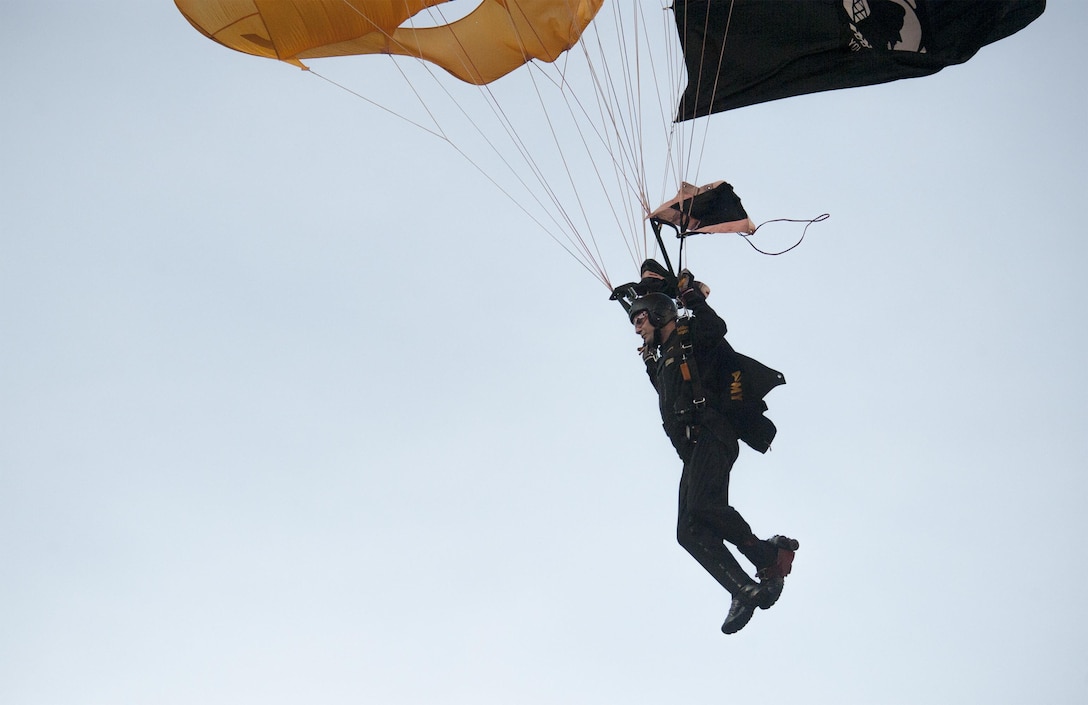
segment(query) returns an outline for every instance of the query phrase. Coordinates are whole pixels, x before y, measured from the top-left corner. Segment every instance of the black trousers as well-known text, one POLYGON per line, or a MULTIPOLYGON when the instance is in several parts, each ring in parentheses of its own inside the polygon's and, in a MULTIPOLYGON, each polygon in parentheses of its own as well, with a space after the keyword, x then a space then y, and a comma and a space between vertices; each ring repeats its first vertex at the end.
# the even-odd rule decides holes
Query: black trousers
POLYGON ((739 564, 724 542, 750 550, 762 546, 743 517, 729 502, 729 482, 731 469, 739 454, 739 443, 731 431, 715 428, 713 433, 704 427, 693 441, 685 439, 676 444, 685 462, 679 488, 677 535, 678 542, 733 596, 752 580, 739 564))

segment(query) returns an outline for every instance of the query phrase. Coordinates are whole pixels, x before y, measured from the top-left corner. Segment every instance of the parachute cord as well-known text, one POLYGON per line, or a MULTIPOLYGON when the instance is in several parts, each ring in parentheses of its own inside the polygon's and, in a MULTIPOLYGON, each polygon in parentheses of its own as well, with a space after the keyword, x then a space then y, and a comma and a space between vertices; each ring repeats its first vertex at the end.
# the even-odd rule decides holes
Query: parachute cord
POLYGON ((769 220, 762 223, 751 233, 740 233, 741 237, 757 252, 764 255, 773 256, 779 256, 787 253, 799 246, 803 241, 808 229, 812 224, 824 221, 830 217, 830 214, 824 213, 812 219, 787 219, 785 218, 769 220), (754 245, 750 240, 764 225, 777 222, 806 223, 800 238, 791 246, 783 250, 775 252, 771 252, 765 251, 754 245))
MULTIPOLYGON (((735 6, 735 0, 730 0, 728 12, 722 36, 722 46, 716 63, 713 80, 710 92, 710 105, 712 110, 716 96, 730 30, 733 11, 735 6)), ((698 152, 698 156, 693 175, 693 183, 698 183, 698 175, 701 170, 702 157, 705 153, 706 145, 709 138, 709 120, 703 120, 701 143, 698 152)), ((708 2, 704 25, 704 36, 709 27, 710 6, 708 2)), ((707 58, 704 54, 700 54, 700 80, 698 84, 701 88, 702 83, 701 79, 703 71, 703 65, 707 58)), ((690 147, 693 151, 688 153, 689 165, 692 158, 695 138, 693 133, 690 147)), ((699 102, 697 92, 696 103, 699 102)))
MULTIPOLYGON (((573 237, 568 234, 565 242, 535 216, 507 189, 502 186, 478 163, 449 138, 427 103, 396 62, 392 62, 436 127, 435 131, 396 113, 355 92, 328 79, 330 83, 398 117, 447 143, 539 227, 555 242, 584 268, 611 290, 599 250, 595 254, 582 237, 578 235, 578 230, 510 121, 487 86, 479 86, 481 94, 528 169, 566 224, 561 224, 495 144, 466 113, 464 107, 436 77, 434 72, 426 62, 416 57, 428 74, 463 115, 535 203, 543 209, 555 227, 573 233, 573 237)), ((364 16, 350 1, 343 0, 344 4, 364 16)), ((445 20, 440 8, 430 9, 445 20)), ((474 67, 466 65, 467 70, 474 71, 474 67)))
MULTIPOLYGON (((430 106, 409 79, 396 61, 391 62, 401 76, 405 84, 412 92, 423 109, 434 124, 437 132, 396 113, 365 97, 330 80, 333 84, 429 133, 438 137, 451 146, 478 171, 494 184, 498 185, 494 179, 447 136, 440 122, 432 111, 430 106)), ((469 117, 461 104, 435 75, 429 64, 420 57, 415 57, 420 65, 483 139, 512 175, 525 189, 532 199, 547 212, 547 208, 535 195, 518 172, 496 146, 494 142, 483 134, 476 122, 469 117)), ((500 121, 508 135, 538 181, 549 194, 554 205, 565 215, 523 145, 512 131, 503 114, 500 121)), ((530 215, 530 219, 573 256, 578 259, 540 220, 530 215)), ((506 189, 499 187, 500 191, 523 212, 529 214, 526 208, 506 189)), ((501 111, 497 109, 497 103, 489 91, 485 90, 490 107, 498 118, 501 111)), ((366 15, 348 0, 342 0, 342 3, 366 20, 366 15)), ((549 217, 554 225, 562 229, 562 225, 548 212, 549 217)), ((445 20, 440 8, 430 9, 445 20)), ((388 41, 393 39, 392 35, 383 31, 382 33, 388 41)), ((465 66, 474 71, 475 67, 465 66)))
MULTIPOLYGON (((566 238, 570 248, 550 231, 545 229, 548 235, 598 279, 609 286, 600 251, 590 232, 589 237, 593 247, 579 233, 579 229, 526 146, 509 118, 487 85, 479 85, 480 92, 529 170, 565 223, 565 228, 551 215, 552 222, 561 230, 567 230, 566 238), (575 254, 571 248, 577 249, 581 254, 575 254)), ((534 78, 533 82, 542 114, 548 124, 556 149, 556 154, 563 160, 568 180, 575 191, 575 196, 583 218, 587 222, 585 209, 572 178, 572 172, 566 164, 566 158, 544 101, 534 78)), ((536 202, 543 207, 543 205, 517 172, 501 154, 492 141, 476 126, 477 131, 536 202)), ((445 20, 441 8, 430 8, 445 20)), ((447 90, 447 94, 460 109, 460 104, 447 90)), ((460 41, 455 34, 451 34, 451 39, 460 45, 460 41)), ((475 67, 466 64, 466 70, 475 71, 475 67)), ((536 65, 532 61, 527 69, 536 65)), ((428 74, 434 75, 428 67, 428 74)))
MULTIPOLYGON (((430 65, 420 57, 415 57, 418 63, 461 113, 512 175, 540 207, 547 212, 545 206, 506 157, 468 114, 462 105, 436 76, 430 65)), ((553 204, 567 222, 567 227, 572 227, 565 213, 520 139, 499 107, 494 97, 486 86, 480 86, 482 95, 487 96, 485 100, 537 181, 549 195, 553 204)), ((427 103, 396 61, 391 61, 393 65, 437 128, 442 133, 442 138, 494 184, 495 182, 484 170, 449 139, 427 103)), ((535 218, 530 218, 554 240, 570 252, 547 227, 535 218)), ((526 208, 505 189, 500 189, 503 194, 523 211, 527 212, 526 208)), ((364 19, 366 15, 347 0, 342 1, 364 19)), ((549 220, 560 229, 564 228, 549 211, 549 220)), ((445 21, 441 8, 429 8, 445 21)), ((466 64, 465 68, 475 72, 475 67, 466 64)), ((388 40, 392 40, 392 35, 382 32, 388 40)), ((455 34, 450 36, 460 44, 455 34)))
MULTIPOLYGON (((677 162, 677 153, 675 148, 679 139, 675 112, 666 113, 666 104, 671 111, 675 111, 679 104, 684 74, 679 70, 684 62, 678 41, 665 41, 666 58, 663 70, 665 77, 664 85, 657 77, 656 64, 651 63, 653 82, 657 90, 657 101, 661 123, 663 141, 666 147, 658 194, 657 203, 664 201, 670 186, 674 186, 680 179, 681 168, 677 162), (667 94, 662 94, 661 85, 667 86, 667 94), (669 178, 674 171, 676 176, 671 183, 669 178)), ((674 10, 663 2, 660 10, 661 36, 678 38, 676 27, 674 10)), ((646 215, 653 211, 653 205, 646 202, 646 215)))
MULTIPOLYGON (((616 184, 621 193, 633 193, 643 214, 649 213, 644 180, 645 167, 640 138, 639 111, 634 107, 639 103, 629 87, 622 97, 617 90, 609 62, 604 60, 605 52, 598 26, 594 23, 589 26, 601 59, 599 68, 590 50, 589 32, 583 35, 580 45, 594 88, 598 117, 595 122, 578 96, 557 84, 567 104, 573 121, 588 150, 589 145, 576 114, 580 113, 599 143, 608 154, 616 184)), ((641 251, 638 245, 638 219, 626 208, 628 222, 625 226, 600 170, 594 160, 593 168, 632 261, 636 266, 640 260, 636 251, 645 252, 645 231, 642 236, 643 244, 641 251)), ((623 78, 621 85, 630 86, 632 79, 632 66, 626 61, 620 64, 623 78)), ((620 3, 612 4, 617 27, 622 27, 620 3)), ((623 49, 620 55, 628 56, 625 39, 622 33, 617 33, 617 40, 623 49)), ((621 200, 621 205, 629 206, 630 202, 621 200)), ((637 76, 637 65, 633 70, 637 76)))
MULTIPOLYGON (((661 171, 660 194, 659 202, 665 200, 667 194, 674 190, 678 183, 685 180, 687 164, 685 160, 686 139, 693 130, 690 121, 677 121, 678 114, 674 112, 664 120, 665 128, 664 140, 666 145, 665 168, 661 171)), ((679 35, 677 33, 675 6, 662 0, 662 37, 676 37, 678 41, 666 43, 669 94, 667 103, 675 111, 681 103, 687 78, 684 68, 685 62, 679 35)), ((659 102, 664 110, 665 101, 659 97, 659 102)))
POLYGON ((439 125, 437 131, 415 121, 390 109, 355 91, 327 77, 316 71, 311 67, 307 67, 306 71, 310 74, 346 92, 395 117, 446 142, 452 144, 448 137, 441 130, 439 125))
POLYGON ((381 105, 351 89, 310 69, 309 73, 348 93, 366 102, 443 141, 457 153, 488 181, 494 186, 512 203, 584 268, 611 290, 607 277, 602 271, 596 271, 584 262, 582 258, 564 242, 556 236, 516 198, 482 167, 443 133, 429 128, 381 105))
MULTIPOLYGON (((632 87, 641 88, 639 59, 642 55, 639 42, 645 38, 648 46, 654 44, 645 33, 644 7, 636 1, 635 6, 635 32, 617 34, 621 56, 636 58, 614 66, 615 56, 605 56, 602 46, 599 56, 589 60, 590 36, 583 36, 580 43, 589 64, 590 80, 596 84, 597 105, 568 87, 565 63, 574 53, 565 54, 562 63, 551 63, 557 73, 551 73, 542 62, 530 61, 525 71, 532 79, 547 127, 541 134, 551 138, 556 163, 573 190, 573 205, 565 205, 542 168, 551 162, 538 161, 512 120, 518 113, 508 113, 489 85, 480 86, 480 100, 490 108, 500 129, 492 133, 468 114, 459 94, 455 96, 435 74, 431 65, 416 56, 418 62, 500 162, 499 173, 506 169, 518 184, 507 183, 508 179, 490 175, 491 166, 470 156, 454 139, 453 122, 448 123, 445 112, 435 109, 429 96, 425 99, 413 81, 400 73, 433 124, 428 126, 427 120, 416 121, 315 72, 319 78, 443 141, 451 147, 588 272, 612 290, 604 266, 604 258, 588 218, 585 194, 573 183, 576 172, 585 171, 567 158, 580 158, 581 148, 588 152, 599 142, 607 153, 614 175, 608 175, 608 163, 591 157, 589 168, 602 188, 613 218, 633 259, 636 250, 649 251, 645 221, 635 215, 629 198, 615 195, 633 191, 638 197, 643 217, 651 211, 645 175, 647 171, 642 141, 644 129, 641 119, 641 94, 632 92, 632 87), (567 152, 566 137, 560 139, 561 126, 552 119, 563 117, 557 113, 548 114, 551 107, 540 94, 545 82, 537 83, 541 76, 558 86, 569 115, 588 118, 591 112, 603 116, 585 121, 573 120, 582 148, 574 146, 567 152), (543 214, 535 214, 529 210, 534 204, 542 209, 543 214), (642 225, 641 249, 638 242, 639 221, 642 225), (614 179, 618 182, 609 188, 604 185, 614 179), (625 213, 632 218, 624 227, 625 213), (528 196, 520 195, 519 184, 528 196), (501 142, 507 153, 499 149, 501 142), (627 112, 634 116, 629 122, 627 112)), ((671 146, 675 128, 660 92, 662 82, 655 80, 665 142, 671 146)), ((616 26, 623 26, 630 10, 618 3, 610 3, 616 13, 616 26)), ((665 152, 666 164, 678 165, 683 152, 670 149, 665 152)), ((661 17, 663 25, 673 25, 666 0, 662 0, 661 17)), ((354 0, 340 0, 363 18, 365 14, 354 0)), ((441 7, 429 7, 428 12, 446 21, 441 7)), ((524 9, 511 2, 511 19, 524 9)), ((667 168, 662 170, 662 194, 667 180, 667 168)), ((651 76, 658 74, 650 53, 651 76)), ((597 21, 588 26, 595 33, 601 28, 597 21)), ((679 73, 668 82, 676 90, 679 73)), ((671 73, 676 63, 674 54, 669 64, 671 73)), ((451 34, 452 43, 461 41, 456 34, 451 34)), ((381 34, 391 41, 391 35, 382 29, 381 34)), ((391 61, 398 70, 402 69, 397 61, 391 61)))

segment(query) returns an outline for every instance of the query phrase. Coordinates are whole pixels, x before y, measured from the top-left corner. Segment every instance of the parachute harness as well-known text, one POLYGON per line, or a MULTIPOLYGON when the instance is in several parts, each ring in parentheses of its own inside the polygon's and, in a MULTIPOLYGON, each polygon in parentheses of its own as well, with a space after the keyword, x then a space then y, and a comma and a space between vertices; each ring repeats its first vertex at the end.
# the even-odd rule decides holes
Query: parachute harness
POLYGON ((706 403, 706 396, 699 376, 690 329, 692 317, 688 315, 677 319, 676 333, 678 336, 681 353, 680 370, 683 380, 691 385, 692 393, 692 418, 686 421, 686 434, 689 440, 694 442, 697 435, 696 426, 701 412, 704 408, 706 403))

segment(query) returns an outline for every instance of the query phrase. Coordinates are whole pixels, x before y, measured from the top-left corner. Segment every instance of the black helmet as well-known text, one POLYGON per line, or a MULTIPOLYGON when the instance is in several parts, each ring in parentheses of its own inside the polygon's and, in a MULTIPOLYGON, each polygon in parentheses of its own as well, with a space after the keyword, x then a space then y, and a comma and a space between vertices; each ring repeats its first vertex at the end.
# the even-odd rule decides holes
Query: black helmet
POLYGON ((636 316, 643 311, 647 312, 649 322, 656 330, 677 319, 677 306, 671 297, 662 293, 650 293, 635 300, 628 311, 629 319, 633 322, 636 316))

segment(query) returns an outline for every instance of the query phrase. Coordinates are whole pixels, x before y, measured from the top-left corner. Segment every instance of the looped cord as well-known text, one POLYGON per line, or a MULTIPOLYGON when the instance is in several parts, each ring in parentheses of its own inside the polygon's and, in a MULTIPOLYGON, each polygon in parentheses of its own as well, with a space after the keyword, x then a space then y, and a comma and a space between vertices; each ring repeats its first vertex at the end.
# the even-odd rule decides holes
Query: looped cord
POLYGON ((824 213, 812 219, 790 219, 784 218, 768 220, 761 224, 750 234, 741 234, 747 243, 756 251, 761 254, 771 256, 776 256, 784 254, 798 247, 803 241, 808 229, 812 224, 824 221, 830 217, 830 214, 824 213), (776 252, 770 252, 762 250, 754 244, 750 240, 764 225, 779 222, 806 223, 800 238, 791 246, 783 250, 776 252))

